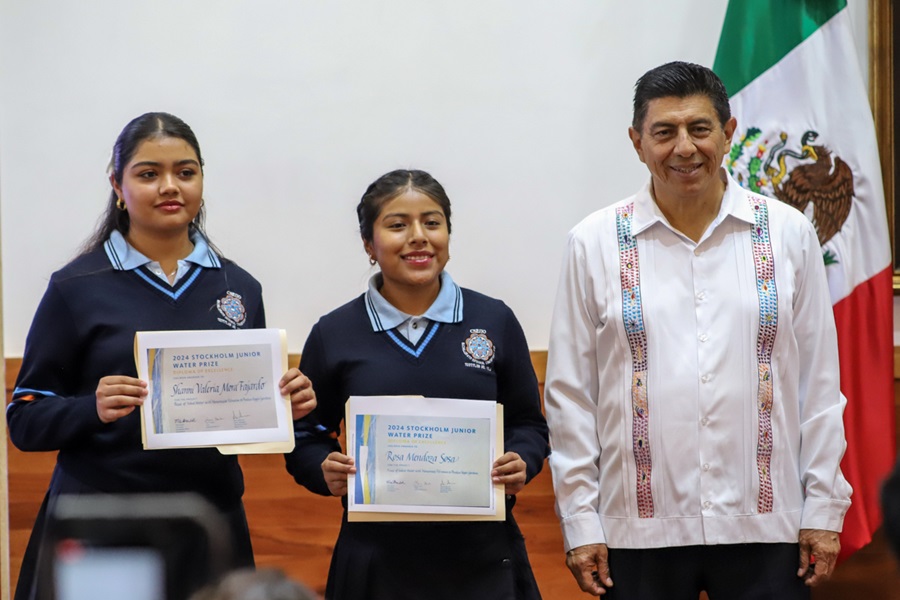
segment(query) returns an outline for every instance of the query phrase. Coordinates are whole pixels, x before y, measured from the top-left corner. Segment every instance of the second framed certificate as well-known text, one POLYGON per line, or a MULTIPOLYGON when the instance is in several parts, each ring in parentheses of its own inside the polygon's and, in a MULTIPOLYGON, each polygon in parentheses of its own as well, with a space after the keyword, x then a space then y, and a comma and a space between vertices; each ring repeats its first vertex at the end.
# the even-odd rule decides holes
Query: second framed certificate
POLYGON ((346 403, 346 424, 348 453, 356 462, 357 472, 348 479, 348 520, 502 520, 505 516, 503 486, 492 484, 491 473, 493 462, 502 452, 502 406, 490 401, 423 398, 419 397, 354 397, 346 403))

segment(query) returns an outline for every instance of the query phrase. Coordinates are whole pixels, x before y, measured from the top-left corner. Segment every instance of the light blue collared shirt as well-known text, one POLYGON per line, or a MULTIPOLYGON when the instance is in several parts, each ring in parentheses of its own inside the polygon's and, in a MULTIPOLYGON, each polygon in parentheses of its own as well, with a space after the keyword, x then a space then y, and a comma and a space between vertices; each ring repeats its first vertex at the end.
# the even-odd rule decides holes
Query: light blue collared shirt
POLYGON ((411 343, 416 344, 432 321, 444 323, 457 323, 463 320, 463 298, 460 288, 444 270, 440 276, 441 286, 438 296, 422 316, 409 315, 397 309, 381 295, 378 288, 383 284, 383 276, 379 272, 370 278, 366 295, 366 308, 373 331, 387 331, 395 328, 411 343))
MULTIPOLYGON (((119 270, 133 270, 145 265, 156 275, 168 284, 169 280, 158 262, 150 259, 132 247, 118 230, 114 230, 103 247, 114 269, 119 270)), ((178 261, 178 266, 173 284, 186 274, 190 268, 190 263, 209 268, 221 268, 221 263, 218 256, 211 249, 204 236, 195 230, 191 236, 191 241, 194 245, 193 251, 186 257, 178 261)))

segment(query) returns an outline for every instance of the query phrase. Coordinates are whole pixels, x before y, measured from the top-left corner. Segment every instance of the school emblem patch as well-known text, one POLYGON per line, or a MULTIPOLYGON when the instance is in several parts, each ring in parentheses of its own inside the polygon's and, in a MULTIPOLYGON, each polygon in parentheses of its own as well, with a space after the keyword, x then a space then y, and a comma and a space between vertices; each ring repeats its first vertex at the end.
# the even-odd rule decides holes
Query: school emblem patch
POLYGON ((469 337, 463 342, 462 347, 463 352, 470 361, 466 366, 486 368, 492 363, 495 356, 495 348, 494 344, 483 329, 471 329, 469 337))
POLYGON ((227 291, 225 296, 217 300, 217 308, 223 318, 217 319, 223 323, 234 329, 243 326, 246 320, 246 310, 242 302, 242 296, 233 292, 227 291))

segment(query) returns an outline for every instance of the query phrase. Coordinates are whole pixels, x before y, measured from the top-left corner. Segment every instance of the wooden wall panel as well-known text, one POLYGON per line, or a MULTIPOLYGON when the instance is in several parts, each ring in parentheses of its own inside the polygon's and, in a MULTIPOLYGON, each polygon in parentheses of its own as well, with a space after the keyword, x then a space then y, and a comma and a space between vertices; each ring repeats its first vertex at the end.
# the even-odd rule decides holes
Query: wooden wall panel
MULTIPOLYGON (((280 567, 291 576, 306 583, 321 593, 324 588, 330 556, 341 518, 341 507, 338 499, 317 496, 296 485, 284 469, 282 457, 277 455, 241 456, 246 479, 245 501, 258 565, 280 567)), ((521 494, 515 513, 525 536, 531 562, 545 600, 569 600, 582 596, 565 566, 560 530, 553 508, 553 495, 549 470, 547 466, 521 494)), ((55 453, 23 453, 8 444, 9 460, 10 570, 14 586, 32 524, 47 486, 55 460, 55 453)), ((840 566, 833 580, 814 591, 813 600, 834 600, 852 597, 900 600, 900 574, 879 533, 874 542, 840 566)), ((533 361, 542 385, 546 359, 546 352, 534 352, 533 361)), ((15 359, 7 361, 7 391, 11 390, 19 364, 15 359)), ((895 399, 900 406, 900 387, 896 387, 895 399)), ((297 364, 296 357, 292 357, 290 364, 297 364)))
MULTIPOLYGON (((2 440, 7 439, 6 428, 6 420, 0 417, 0 600, 7 600, 11 597, 10 574, 10 539, 9 516, 9 480, 6 474, 8 470, 8 453, 7 446, 2 440)), ((0 380, 5 372, 5 363, 0 363, 0 380)), ((0 320, 0 340, 3 333, 2 320, 0 320)), ((0 342, 0 348, 2 348, 2 342, 0 342)))

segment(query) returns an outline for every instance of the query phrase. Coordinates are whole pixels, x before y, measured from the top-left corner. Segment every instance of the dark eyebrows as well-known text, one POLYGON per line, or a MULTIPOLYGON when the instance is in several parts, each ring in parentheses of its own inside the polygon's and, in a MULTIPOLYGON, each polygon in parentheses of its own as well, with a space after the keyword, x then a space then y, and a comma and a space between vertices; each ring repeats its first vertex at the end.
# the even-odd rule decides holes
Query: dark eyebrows
MULTIPOLYGON (((157 167, 161 166, 161 163, 154 161, 141 161, 131 165, 130 169, 141 168, 150 166, 151 167, 157 167)), ((182 167, 180 166, 191 165, 200 168, 199 162, 194 159, 183 159, 174 163, 176 167, 182 167)))
MULTIPOLYGON (((402 213, 397 212, 393 213, 386 213, 379 218, 384 219, 396 217, 403 218, 408 218, 410 215, 407 213, 402 213)), ((436 215, 445 218, 445 216, 442 210, 433 210, 420 213, 421 216, 426 217, 431 217, 436 215)))
MULTIPOLYGON (((648 125, 648 131, 652 132, 661 129, 670 129, 677 128, 677 124, 675 123, 663 121, 658 121, 648 125)), ((689 122, 687 126, 692 127, 700 125, 714 126, 715 122, 711 119, 704 117, 700 117, 689 122)))

